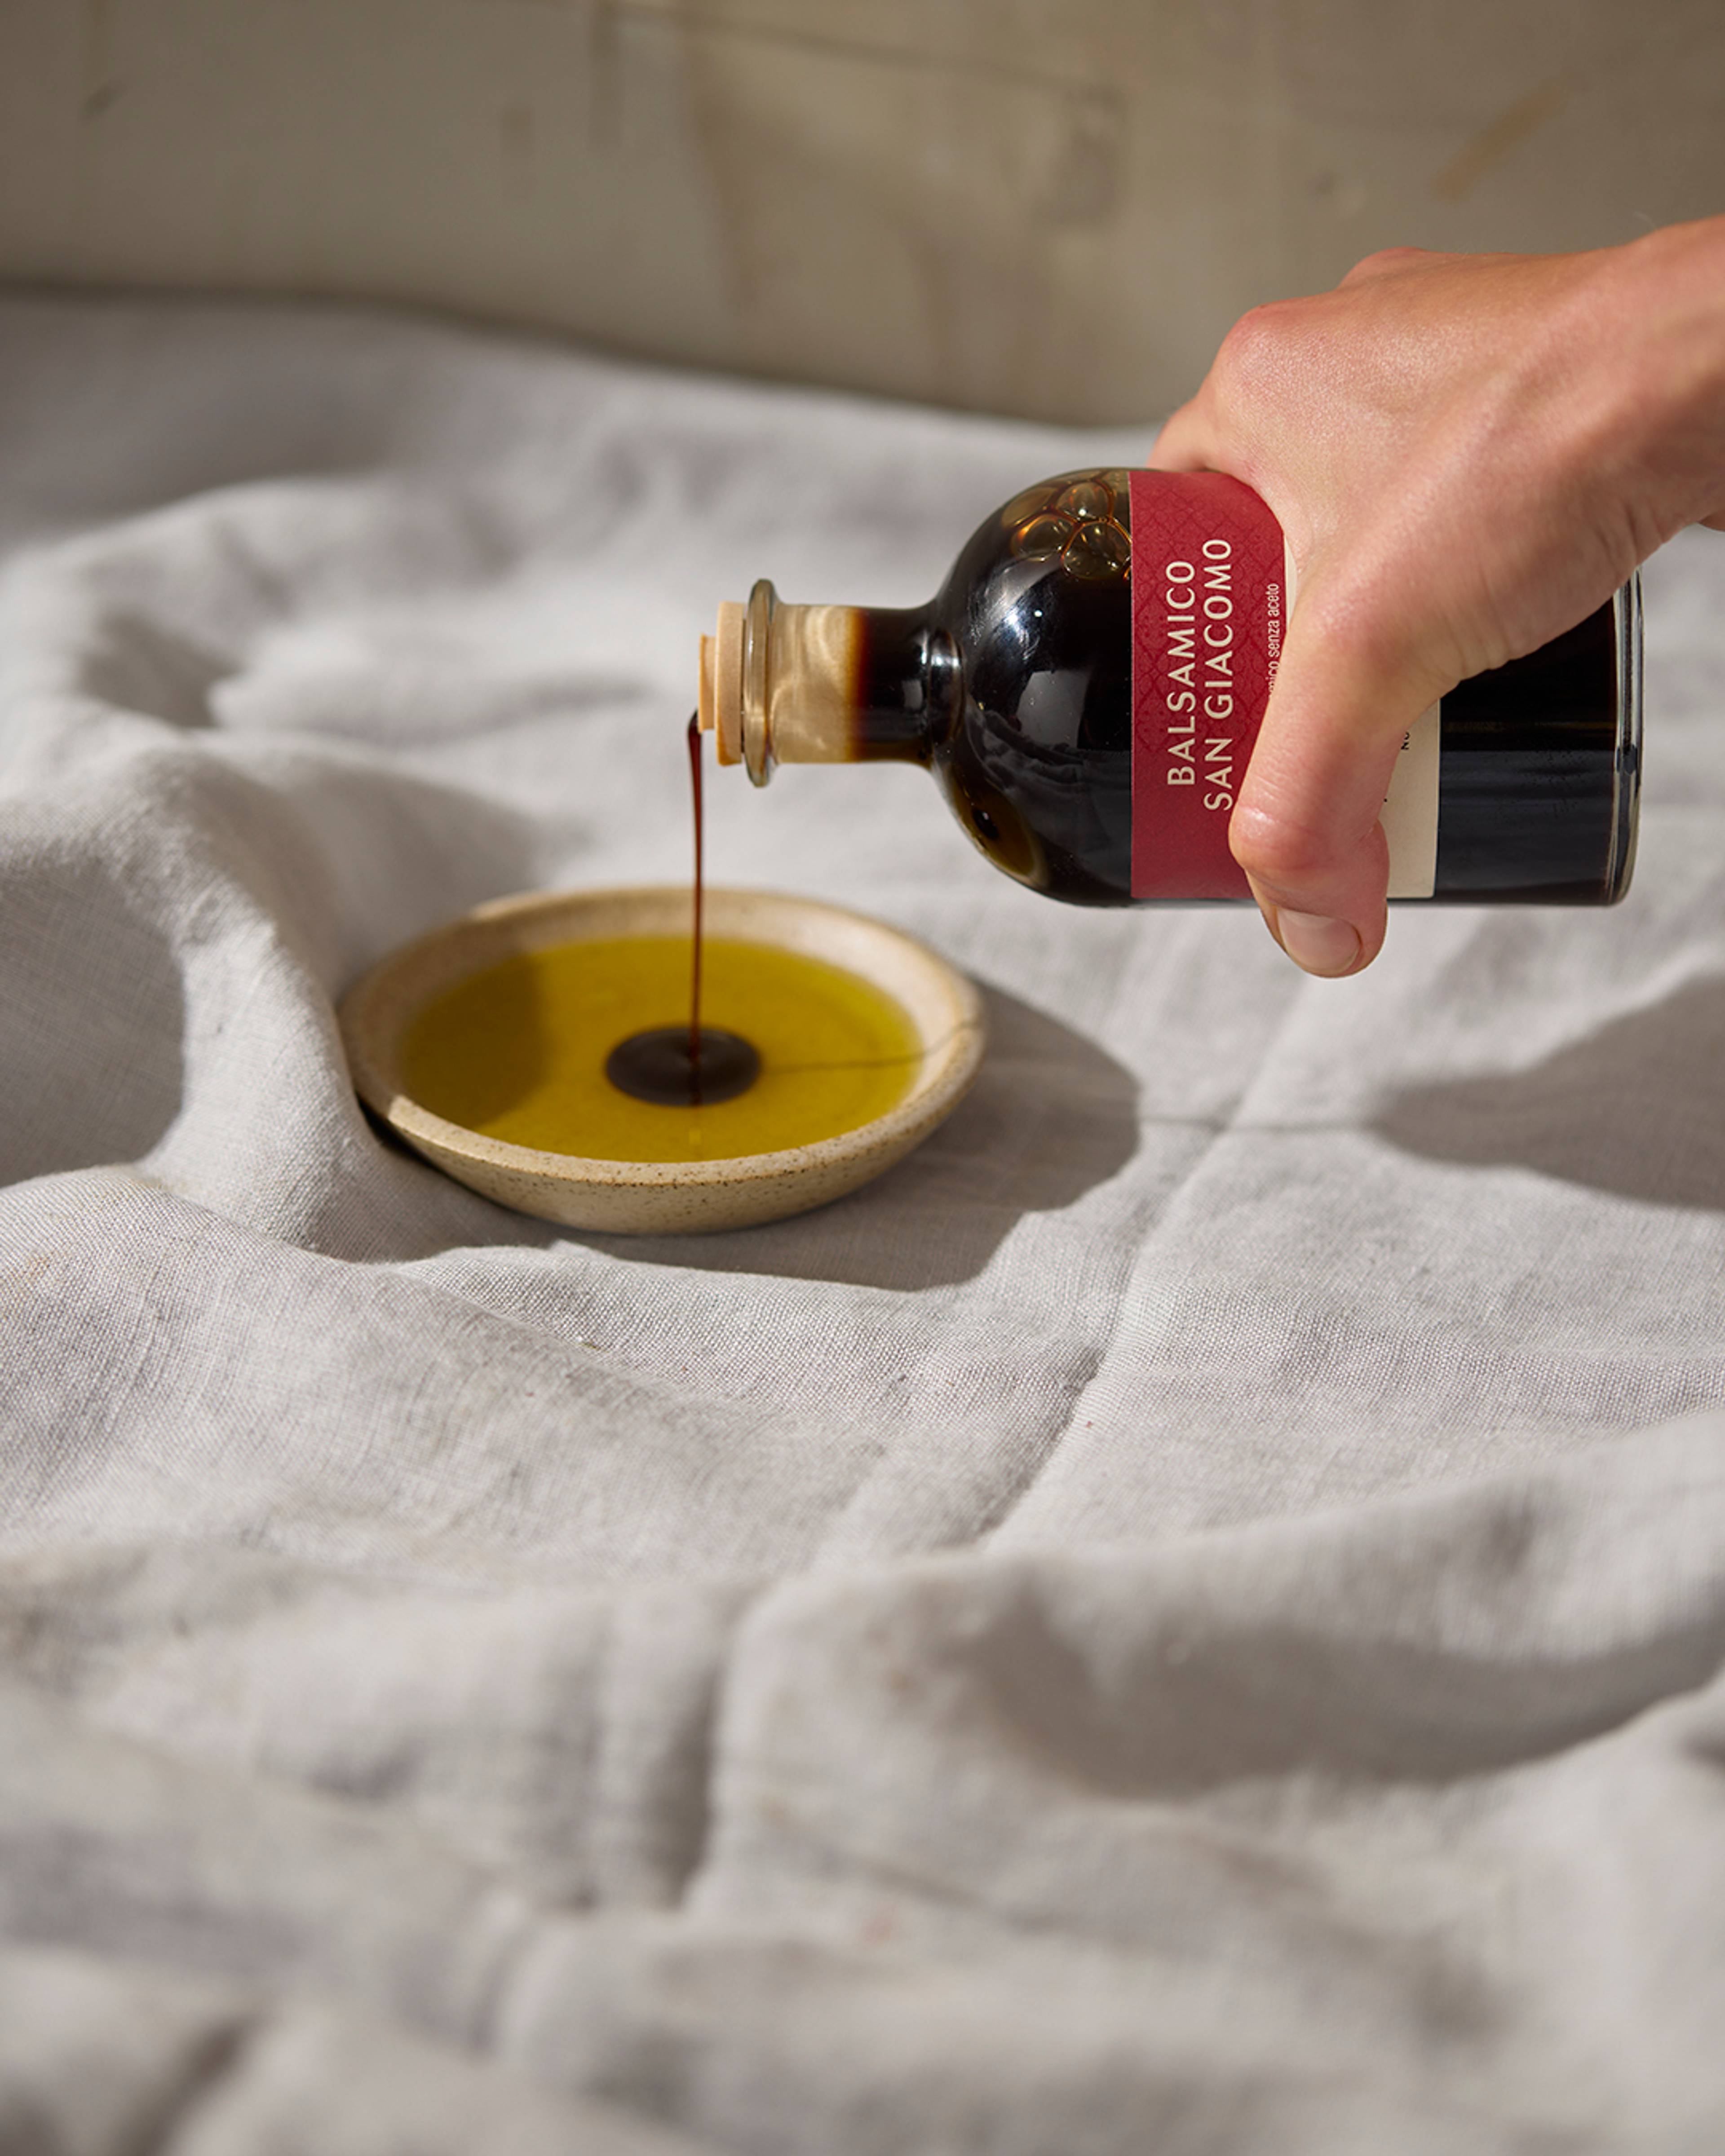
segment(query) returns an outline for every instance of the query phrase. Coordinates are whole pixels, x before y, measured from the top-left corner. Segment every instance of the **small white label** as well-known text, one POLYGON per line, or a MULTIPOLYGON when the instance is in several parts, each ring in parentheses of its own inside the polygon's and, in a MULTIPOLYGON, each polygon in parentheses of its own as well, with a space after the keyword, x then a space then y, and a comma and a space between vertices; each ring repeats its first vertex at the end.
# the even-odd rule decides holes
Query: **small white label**
POLYGON ((1435 703, 1422 714, 1405 737, 1379 819, 1388 842, 1389 865, 1389 896, 1394 899, 1430 899, 1434 896, 1438 830, 1440 707, 1435 703))

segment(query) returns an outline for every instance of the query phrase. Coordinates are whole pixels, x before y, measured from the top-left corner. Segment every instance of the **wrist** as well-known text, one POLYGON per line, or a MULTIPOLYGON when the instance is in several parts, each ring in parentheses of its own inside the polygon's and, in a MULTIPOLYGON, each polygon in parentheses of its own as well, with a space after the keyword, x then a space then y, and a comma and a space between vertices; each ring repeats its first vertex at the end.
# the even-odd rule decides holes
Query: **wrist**
POLYGON ((1620 266, 1610 302, 1601 364, 1616 370, 1615 409, 1611 427, 1619 454, 1609 461, 1652 490, 1664 512, 1653 545, 1684 523, 1716 512, 1725 501, 1725 216, 1656 231, 1614 252, 1620 266))

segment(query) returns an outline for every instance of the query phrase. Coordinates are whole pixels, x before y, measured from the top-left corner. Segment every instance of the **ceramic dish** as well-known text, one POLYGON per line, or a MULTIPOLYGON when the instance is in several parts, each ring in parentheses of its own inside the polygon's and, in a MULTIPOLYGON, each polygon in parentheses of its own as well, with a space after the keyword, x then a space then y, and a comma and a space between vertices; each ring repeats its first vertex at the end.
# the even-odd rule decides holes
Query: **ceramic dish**
POLYGON ((780 947, 850 970, 896 998, 910 1019, 922 1052, 906 1096, 886 1114, 835 1137, 783 1150, 699 1163, 627 1162, 537 1151, 487 1137, 434 1114, 408 1096, 402 1081, 399 1049, 408 1025, 431 999, 473 974, 519 953, 584 940, 687 933, 691 897, 686 886, 518 896, 494 901, 388 956, 354 985, 342 1002, 339 1017, 354 1083, 362 1100, 421 1155, 459 1182, 513 1209, 581 1229, 644 1235, 736 1229, 789 1215, 835 1199, 882 1173, 926 1138, 961 1100, 977 1075, 986 1041, 982 1002, 975 986, 924 944, 879 921, 818 901, 761 891, 711 889, 705 901, 710 935, 780 947))

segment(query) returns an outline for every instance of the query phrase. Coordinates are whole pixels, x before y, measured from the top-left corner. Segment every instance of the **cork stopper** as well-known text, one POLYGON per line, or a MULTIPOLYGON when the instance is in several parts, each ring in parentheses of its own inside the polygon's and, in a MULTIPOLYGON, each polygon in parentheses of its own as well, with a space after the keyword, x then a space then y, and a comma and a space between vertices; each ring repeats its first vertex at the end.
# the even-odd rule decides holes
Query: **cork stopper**
POLYGON ((765 784, 777 763, 845 761, 856 755, 853 716, 860 647, 860 613, 852 607, 781 605, 770 582, 756 583, 747 604, 721 603, 715 634, 701 639, 697 711, 701 731, 714 732, 719 763, 744 762, 754 783, 765 784))
POLYGON ((701 730, 715 733, 717 762, 730 766, 742 761, 742 708, 743 653, 746 609, 740 603, 726 602, 720 604, 716 634, 701 639, 701 663, 697 708, 701 730))

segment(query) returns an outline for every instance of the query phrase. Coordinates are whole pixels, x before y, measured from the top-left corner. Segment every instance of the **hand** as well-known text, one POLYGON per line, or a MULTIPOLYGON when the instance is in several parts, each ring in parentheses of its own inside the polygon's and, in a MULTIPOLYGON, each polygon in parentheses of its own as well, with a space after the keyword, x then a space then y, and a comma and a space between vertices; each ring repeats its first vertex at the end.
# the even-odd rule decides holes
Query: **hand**
POLYGON ((1332 293, 1260 307, 1230 331, 1201 389, 1164 427, 1150 461, 1165 470, 1223 470, 1253 486, 1281 522, 1296 572, 1296 598, 1263 726, 1230 824, 1230 844, 1276 940, 1310 973, 1343 976, 1368 964, 1384 940, 1388 862, 1378 818, 1400 741, 1420 714, 1463 679, 1535 649, 1602 604, 1650 552, 1692 521, 1725 528, 1725 217, 1657 232, 1620 248, 1563 256, 1455 256, 1399 249, 1367 258, 1332 293))

